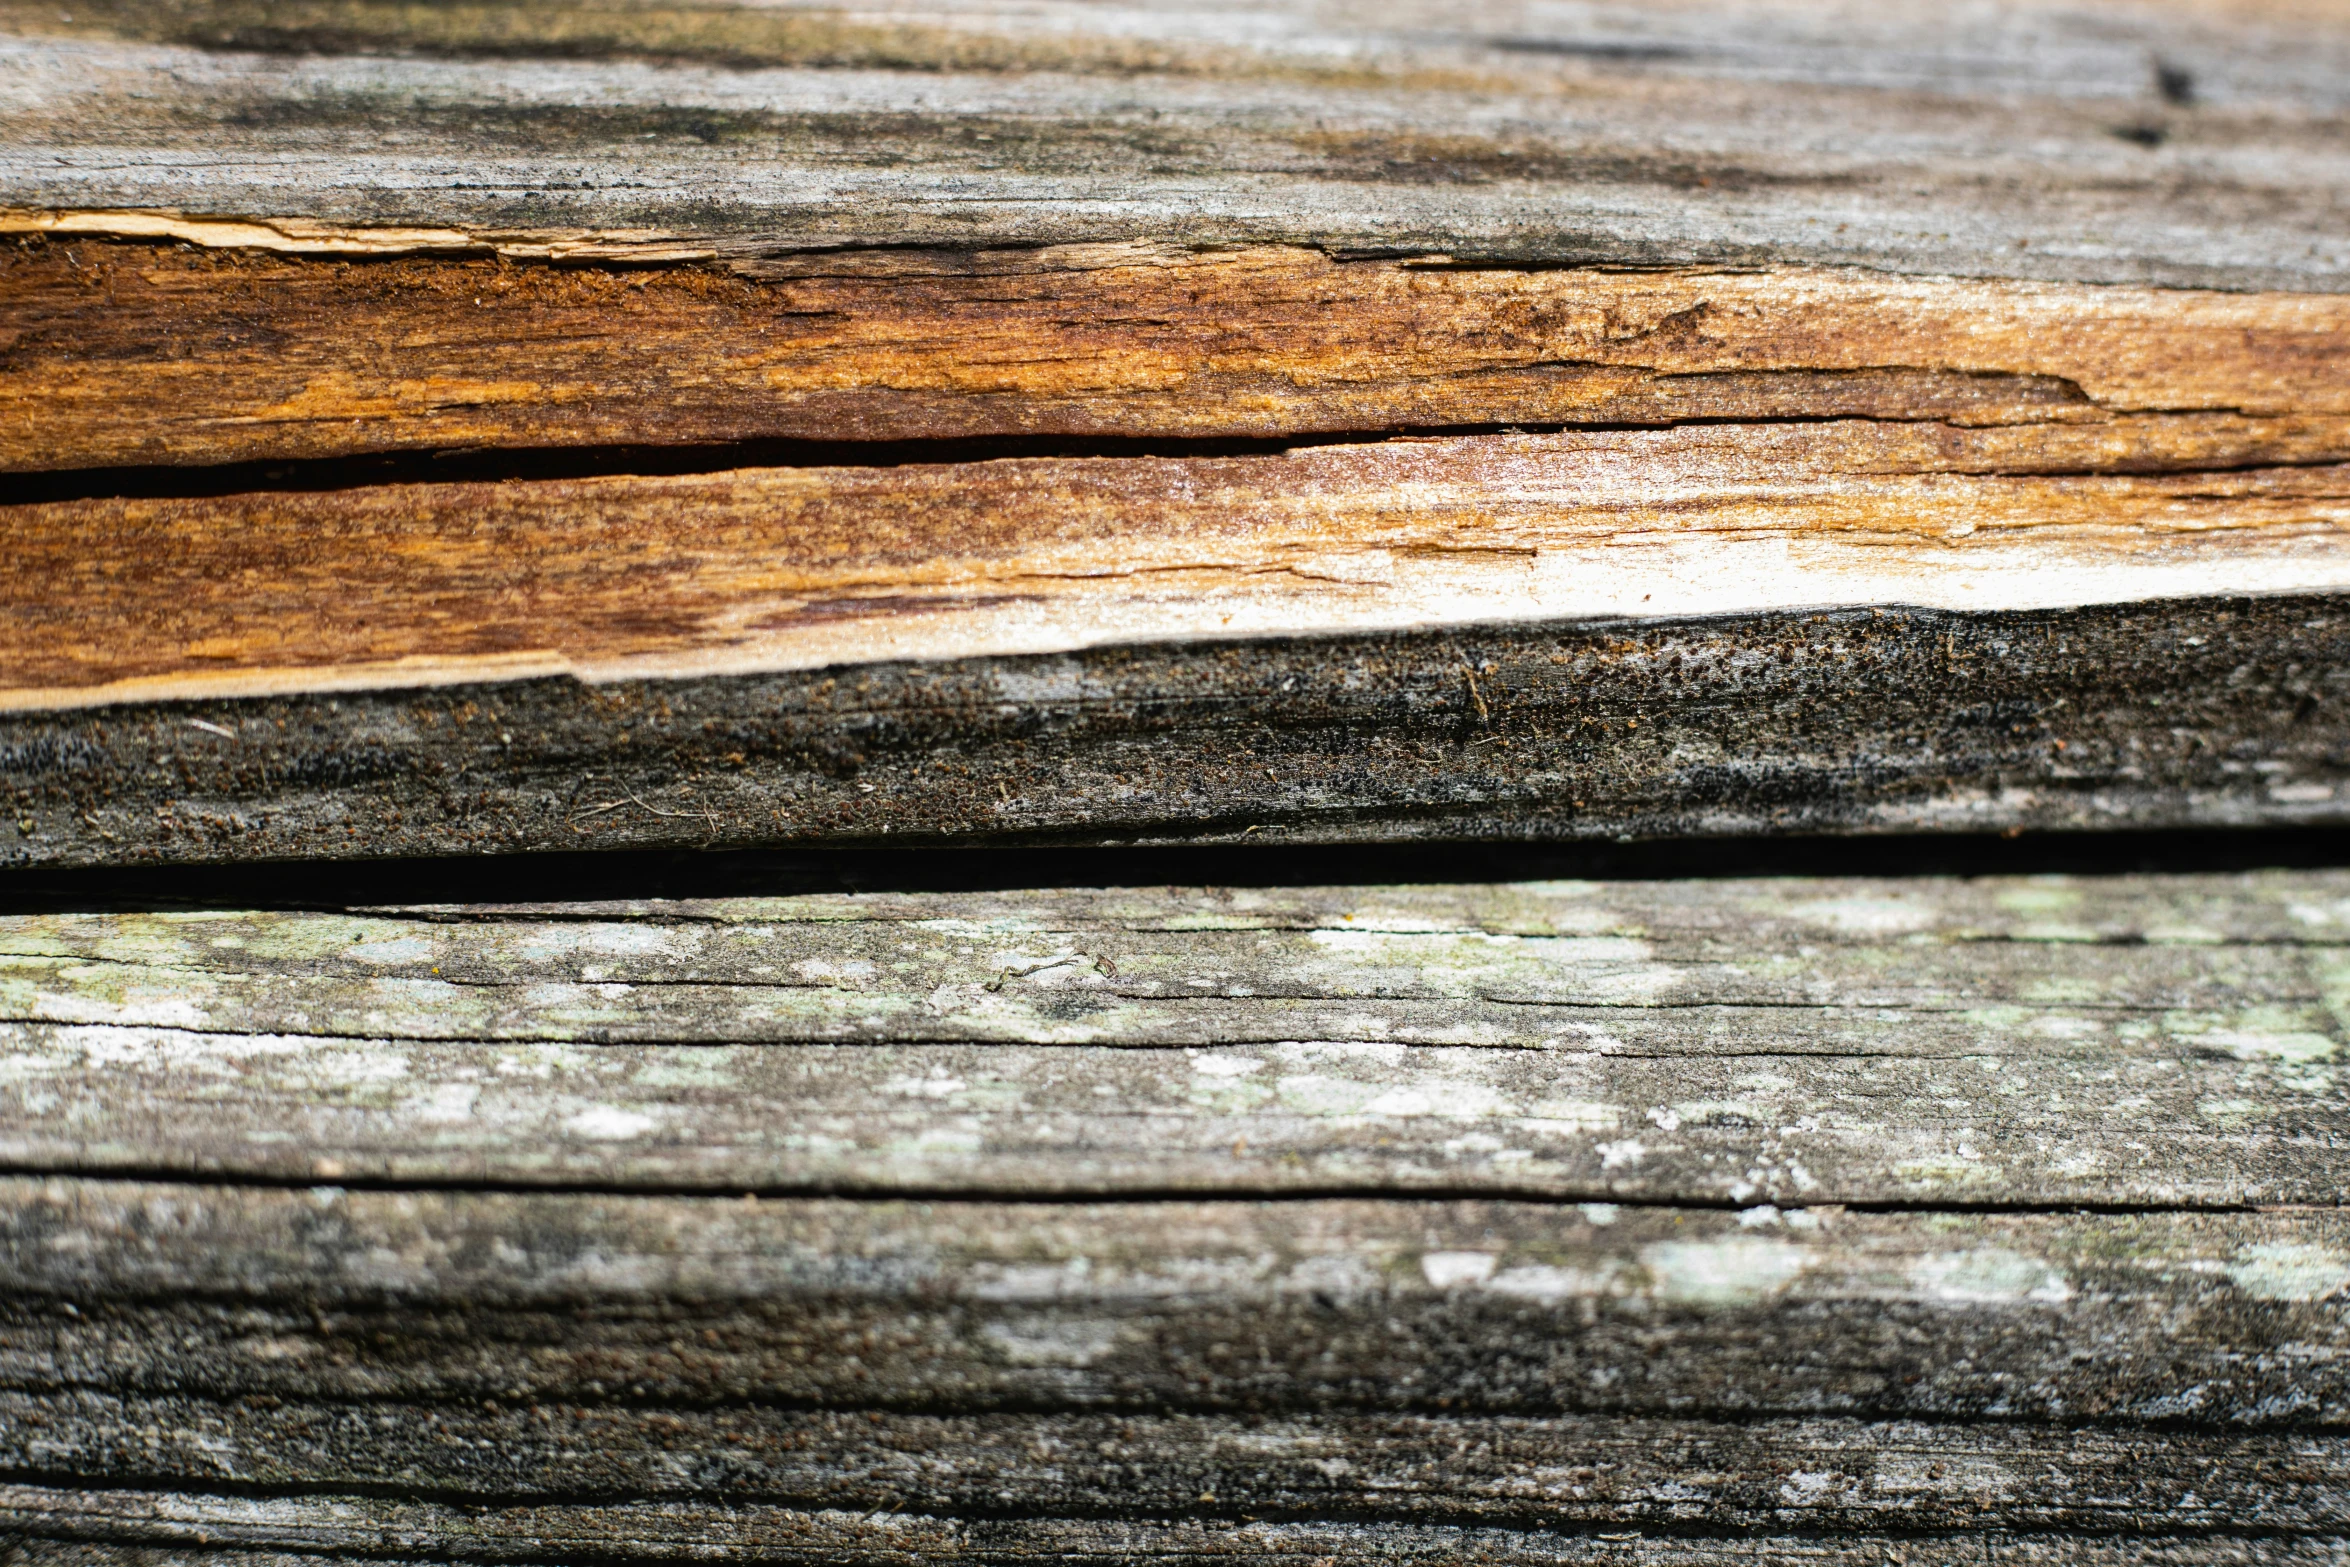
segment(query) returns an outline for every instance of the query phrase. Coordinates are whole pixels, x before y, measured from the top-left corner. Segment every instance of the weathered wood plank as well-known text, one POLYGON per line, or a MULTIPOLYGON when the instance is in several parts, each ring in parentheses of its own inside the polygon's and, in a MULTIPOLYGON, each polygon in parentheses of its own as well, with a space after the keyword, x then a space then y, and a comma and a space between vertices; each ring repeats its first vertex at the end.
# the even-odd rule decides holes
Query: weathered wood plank
POLYGON ((1106 1564, 1138 1561, 1583 1563, 1675 1567, 1736 1563, 1765 1567, 1932 1567, 1997 1563, 2004 1567, 2263 1567, 2336 1562, 2346 1545, 2342 1537, 2244 1534, 2117 1536, 1967 1532, 1940 1536, 1693 1535, 1606 1534, 1252 1519, 1097 1520, 1002 1517, 963 1519, 907 1513, 615 1506, 487 1509, 345 1497, 255 1499, 13 1485, 1 1491, 17 1561, 37 1567, 323 1567, 363 1550, 372 1561, 442 1562, 456 1549, 469 1561, 809 1561, 1106 1564))
POLYGON ((394 1495, 497 1508, 572 1503, 717 1511, 753 1507, 987 1517, 1014 1507, 1033 1516, 1349 1517, 1358 1521, 1558 1530, 1874 1531, 1983 1530, 2340 1532, 2350 1524, 2350 1453, 2339 1433, 2166 1431, 1821 1419, 1460 1418, 1436 1416, 960 1415, 735 1407, 659 1407, 141 1398, 77 1392, 0 1395, 0 1460, 11 1475, 134 1489, 394 1495))
POLYGON ((2333 872, 2244 877, 1595 884, 1194 892, 1146 890, 748 899, 623 908, 8 917, 0 922, 0 1157, 17 1168, 333 1179, 620 1183, 686 1188, 1028 1193, 1425 1191, 1738 1202, 2332 1203, 2346 1182, 2338 1036, 2350 999, 2350 888, 2333 872))
POLYGON ((1719 3, 1640 17, 1527 18, 1510 6, 1360 11, 980 8, 942 21, 722 6, 195 4, 8 9, 0 200, 28 247, 7 268, 5 463, 81 475, 17 515, 0 675, 10 706, 129 702, 107 718, 0 724, 18 864, 918 836, 1542 835, 2334 819, 2328 612, 2206 636, 2207 606, 2078 610, 2182 592, 2339 592, 2343 441, 2340 85, 2350 34, 2330 17, 2150 7, 2127 38, 2057 7, 1817 21, 1719 3), (181 464, 574 446, 603 478, 188 497, 125 495, 181 464), (1891 614, 1877 669, 1762 674, 1808 610, 1875 603, 2064 611, 2023 634, 2060 648, 1987 670, 1958 644, 2015 623, 1891 614), (726 444, 724 462, 837 459, 839 443, 1003 440, 1060 442, 1021 461, 613 477, 630 447, 726 444), (1179 646, 1032 667, 875 665, 1126 643, 1564 618, 1574 627, 1250 649, 1243 667, 1179 646), (1090 456, 1105 439, 1319 439, 1401 429, 1456 435, 1270 453, 1090 456), (1630 657, 1729 654, 1729 664, 1593 671, 1633 637, 1590 616, 1661 617, 1630 657), (265 694, 455 682, 442 697, 270 704, 265 694), (257 268, 118 243, 138 238, 282 253, 257 268), (1665 428, 1471 436, 1459 429, 1594 422, 1665 428), (709 683, 844 660, 856 676, 709 683), (657 267, 565 276, 545 260, 657 267))
POLYGON ((2273 824, 2340 821, 2341 691, 2350 665, 2337 598, 2193 601, 2015 615, 1850 612, 1091 650, 1056 656, 590 686, 564 680, 0 716, 0 776, 16 815, 0 855, 19 865, 803 842, 1220 840, 1605 836, 1785 831, 2273 824))
POLYGON ((953 441, 980 438, 1291 438, 1484 425, 1563 426, 1849 418, 1955 425, 1978 434, 1845 431, 1874 471, 2147 473, 2339 461, 2350 455, 2350 303, 2338 295, 2241 294, 1900 278, 1862 270, 1644 271, 1449 266, 1440 259, 1346 261, 1298 247, 1196 251, 1143 244, 986 253, 859 252, 713 268, 613 269, 428 260, 333 263, 82 239, 0 250, 0 468, 20 471, 329 458, 388 451, 735 442, 953 441))
MULTIPOLYGON (((2043 1013, 1950 1023, 1842 1017, 1797 1022, 1727 1010, 1677 1024, 1566 1016, 1561 1047, 1526 1051, 1329 1042, 1147 1050, 994 1045, 734 1047, 480 1045, 0 1024, 0 1163, 12 1168, 293 1179, 645 1186, 680 1190, 1022 1194, 1419 1192, 1696 1201, 2230 1204, 2336 1201, 2350 1175, 2341 1132, 2349 1122, 2332 1037, 2300 1017, 2043 1013), (2068 1049, 2034 1051, 2064 1029, 2068 1049)), ((1226 1023, 1225 1034, 1308 1032, 1320 1017, 1287 1008, 1226 1023)))
POLYGON ((239 1397, 802 1402, 856 1408, 1563 1413, 1788 1414, 2334 1427, 2350 1412, 2342 1294, 2350 1285, 2350 1221, 2338 1210, 2202 1215, 1695 1212, 1603 1206, 1355 1202, 990 1205, 212 1188, 54 1179, 0 1182, 0 1386, 239 1397))
POLYGON ((502 1501, 595 1494, 644 1500, 729 1495, 820 1508, 988 1513, 1010 1502, 1082 1517, 1107 1512, 1338 1513, 1504 1527, 1538 1517, 1547 1527, 1892 1528, 2252 1529, 2314 1533, 2342 1528, 2341 1441, 2313 1433, 2249 1435, 1835 1421, 1481 1420, 1344 1416, 1249 1420, 1207 1416, 940 1416, 802 1411, 405 1405, 213 1404, 79 1395, 54 1400, 10 1396, 12 1468, 157 1484, 382 1488, 502 1501))
POLYGON ((1951 11, 1692 4, 1551 16, 1502 2, 1448 6, 996 6, 882 19, 788 6, 516 4, 456 7, 228 0, 228 4, 9 6, 9 135, 0 150, 0 201, 48 213, 130 208, 273 220, 252 228, 284 245, 379 247, 334 225, 401 225, 405 245, 505 244, 540 254, 741 252, 878 243, 992 245, 1156 238, 1279 243, 1579 261, 1803 261, 1946 273, 2339 291, 2350 267, 2337 217, 2350 182, 2339 136, 2350 36, 2330 7, 2135 5, 2125 26, 2053 3, 1951 11))

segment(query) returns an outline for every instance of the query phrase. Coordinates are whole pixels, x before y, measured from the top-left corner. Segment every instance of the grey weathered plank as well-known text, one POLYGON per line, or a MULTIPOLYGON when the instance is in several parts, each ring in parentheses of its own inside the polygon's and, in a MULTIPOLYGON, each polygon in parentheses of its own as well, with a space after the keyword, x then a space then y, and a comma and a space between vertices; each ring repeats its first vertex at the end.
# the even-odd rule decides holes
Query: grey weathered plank
POLYGON ((504 1508, 596 1500, 604 1506, 743 1507, 988 1516, 1012 1507, 1043 1516, 1343 1516, 1365 1521, 1581 1530, 2238 1530, 2330 1534, 2350 1527, 2350 1449, 2339 1432, 2227 1432, 1790 1418, 1739 1422, 1626 1417, 1474 1418, 1333 1413, 1301 1416, 990 1414, 682 1406, 250 1401, 75 1393, 0 1393, 0 1466, 18 1476, 189 1492, 284 1489, 420 1497, 504 1508))
POLYGON ((811 1561, 1105 1564, 1137 1561, 1586 1563, 1671 1567, 1751 1562, 1756 1567, 1938 1567, 1942 1563, 2012 1567, 2259 1567, 2337 1562, 2348 1543, 2341 1536, 2233 1533, 2107 1536, 1964 1531, 1940 1535, 1695 1535, 1396 1526, 1343 1521, 1238 1518, 1096 1519, 1001 1517, 970 1519, 884 1511, 857 1512, 616 1504, 492 1509, 338 1496, 255 1498, 15 1486, 0 1490, 0 1526, 19 1536, 13 1560, 35 1567, 322 1567, 363 1550, 369 1559, 395 1562, 486 1561, 811 1561))
POLYGON ((1724 1013, 1661 1025, 1567 1016, 1567 1047, 1517 1050, 1329 1040, 1171 1049, 1086 1046, 716 1046, 419 1043, 98 1027, 0 1026, 0 1161, 13 1168, 245 1178, 646 1186, 678 1190, 1017 1194, 1427 1192, 1683 1201, 2229 1204, 2337 1201, 2350 1168, 2340 1137, 2347 1118, 2330 1034, 2278 1032, 2272 1016, 2086 1015, 2055 1010, 1937 1027, 1929 1020, 1724 1013))
POLYGON ((1604 1206, 1342 1201, 1021 1205, 290 1190, 13 1179, 0 1189, 0 1387, 236 1397, 808 1403, 855 1408, 1552 1413, 1793 1414, 2333 1427, 2350 1417, 2343 1293, 2350 1288, 2350 1220, 2336 1209, 2208 1215, 1695 1212, 1604 1206))
POLYGON ((339 1179, 640 1184, 686 1189, 1027 1193, 1445 1191, 1717 1202, 2332 1203, 2346 1180, 2338 1035, 2350 998, 2350 878, 2311 872, 2205 877, 1870 879, 1194 891, 1139 889, 708 900, 669 904, 373 912, 31 915, 0 918, 0 1158, 21 1169, 339 1179))
POLYGON ((12 5, 0 202, 40 209, 162 209, 283 220, 296 245, 332 246, 317 224, 406 224, 408 245, 454 247, 484 235, 520 254, 738 255, 859 243, 1022 244, 1132 237, 1270 241, 1572 261, 1809 260, 1953 273, 2340 290, 2350 267, 2336 219, 2350 184, 2336 129, 2350 78, 2350 32, 2324 7, 2144 5, 2123 24, 2051 2, 1959 11, 1841 7, 1820 15, 1727 3, 1542 15, 1513 4, 1313 6, 968 7, 945 19, 875 21, 796 7, 514 5, 446 11, 362 3, 222 0, 170 5, 12 5))
POLYGON ((593 687, 566 679, 0 716, 0 780, 19 814, 0 830, 0 861, 52 865, 760 843, 1332 840, 2320 823, 2343 821, 2343 692, 2350 667, 2339 600, 2320 597, 2174 601, 2043 613, 1960 615, 1911 610, 1522 627, 1223 645, 1189 644, 593 687))
POLYGON ((316 911, 16 915, 0 921, 0 1120, 17 1163, 54 1172, 0 1183, 0 1531, 20 1561, 111 1563, 126 1551, 253 1566, 316 1552, 479 1560, 1291 1558, 2306 1562, 2342 1551, 2350 1280, 2335 1070, 2350 880, 2336 871, 2252 875, 1221 889, 1114 888, 316 911), (898 1201, 596 1193, 617 1182, 1075 1194, 1192 1189, 1216 1201, 898 1201), (1236 1196, 1417 1187, 1799 1202, 1783 1209, 1236 1196), (91 1180, 106 1167, 316 1178, 324 1158, 389 1190, 91 1180), (1956 1211, 1957 1202, 2141 1204, 2144 1212, 1956 1211), (2245 1200, 2310 1204, 2258 1213, 2161 1210, 2245 1200), (570 1192, 398 1189, 482 1180, 570 1192))

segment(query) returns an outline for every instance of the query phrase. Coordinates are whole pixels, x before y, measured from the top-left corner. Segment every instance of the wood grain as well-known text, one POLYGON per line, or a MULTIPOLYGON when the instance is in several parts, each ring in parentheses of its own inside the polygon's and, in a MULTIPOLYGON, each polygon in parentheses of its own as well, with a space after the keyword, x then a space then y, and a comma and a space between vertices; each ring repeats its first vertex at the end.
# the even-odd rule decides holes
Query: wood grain
POLYGON ((420 260, 329 263, 54 237, 39 248, 0 251, 0 467, 15 470, 325 458, 386 451, 751 441, 894 442, 1005 437, 1270 438, 1483 425, 1604 425, 1849 418, 2015 428, 1991 456, 2050 472, 2128 473, 2342 459, 2350 408, 2350 300, 2334 295, 2242 294, 1901 278, 1849 269, 1663 270, 1460 268, 1437 259, 1344 261, 1295 246, 1203 251, 1139 244, 982 253, 852 252, 736 265, 618 270, 420 260))
POLYGON ((1834 420, 1825 424, 1398 441, 1235 458, 1026 459, 881 469, 765 469, 696 477, 383 486, 320 493, 54 503, 15 509, 16 567, 0 590, 0 705, 22 708, 573 673, 598 681, 1061 650, 1105 643, 1487 621, 1716 614, 1861 603, 2012 610, 2230 590, 2298 593, 2349 587, 2350 469, 2329 461, 2350 426, 2236 426, 2244 444, 2288 443, 2318 463, 2137 476, 2045 474, 2062 456, 2012 433, 1834 420))
POLYGON ((1589 838, 1736 833, 1999 830, 2341 822, 2349 648, 2337 599, 2321 596, 2163 602, 2081 611, 1985 616, 1897 610, 1455 629, 1417 634, 1138 646, 1016 659, 867 665, 794 674, 583 684, 567 679, 0 715, 0 773, 16 813, 6 863, 50 866, 725 845, 1589 838))
POLYGON ((2350 880, 2329 871, 2245 875, 1010 891, 350 910, 26 915, 0 922, 10 1176, 0 1179, 0 1541, 23 1563, 613 1560, 1532 1560, 2302 1563, 2332 1559, 2342 1536, 2350 1236, 2339 1201, 2336 1013, 2350 880), (1605 1166, 1532 1202, 1410 1196, 1428 1160, 1537 1123, 1461 1092, 1483 1063, 1553 1095, 1603 1081, 1634 1133, 1605 1166), (1948 1075, 2006 1086, 1954 1154, 2017 1159, 1987 1180, 1876 1166, 1955 1099, 1948 1075), (836 1161, 884 1126, 866 1168, 915 1200, 739 1192, 794 1137, 836 1161), (1311 1015, 1320 1092, 1352 1080, 1390 1103, 1306 1107, 1288 1144, 1245 1093, 1311 1015), (1718 1187, 1737 1094, 1770 1096, 1796 1197, 1718 1187), (1166 1162, 1119 1173, 1054 1140, 1056 1123, 1166 1162), (1852 1160, 1821 1153, 1836 1117, 1787 1096, 1842 1091, 1852 1160), (1363 1196, 1289 1187, 1300 1161, 1363 1196), (2044 1178, 2067 1158, 2105 1168, 2073 1187, 2044 1178), (2244 1185, 2291 1164, 2302 1189, 2244 1185))
MULTIPOLYGON (((955 1414, 758 1407, 212 1400, 77 1393, 0 1393, 0 1453, 13 1473, 108 1486, 210 1496, 213 1521, 227 1521, 225 1493, 259 1488, 354 1498, 391 1491, 466 1503, 502 1518, 499 1535, 606 1515, 605 1533, 645 1528, 666 1513, 678 1530, 794 1511, 987 1517, 1011 1507, 1064 1517, 1352 1517, 1396 1526, 1673 1533, 2048 1530, 2134 1532, 2256 1530, 2269 1535, 2340 1533, 2350 1450, 2339 1431, 2118 1430, 2112 1427, 1809 1418, 1471 1417, 1429 1415, 955 1414)), ((86 1518, 129 1524, 133 1510, 107 1511, 91 1497, 86 1518)), ((38 1505, 27 1485, 9 1496, 18 1513, 38 1505)))
POLYGON ((2350 1234, 2338 1209, 2202 1215, 1670 1211, 1641 1207, 1375 1201, 1015 1204, 256 1189, 41 1178, 0 1186, 0 1384, 27 1390, 519 1403, 736 1402, 977 1412, 1000 1409, 1806 1415, 2290 1428, 2340 1426, 2350 1402, 2340 1350, 2350 1234))
POLYGON ((10 5, 8 134, 0 146, 0 204, 40 213, 99 211, 261 221, 298 246, 374 248, 354 227, 391 226, 430 246, 741 256, 886 244, 994 247, 1137 240, 1268 244, 1559 262, 1861 265, 1915 273, 2339 293, 2350 274, 2339 218, 2350 180, 2339 131, 2350 45, 2338 8, 2312 4, 2131 3, 2116 19, 2048 0, 1965 8, 1805 7, 1738 0, 1559 13, 1502 0, 1331 7, 1309 4, 976 5, 929 11, 703 3, 409 6, 358 0, 197 0, 162 4, 10 5))
POLYGON ((2307 875, 2235 878, 1717 884, 1703 890, 1581 885, 1238 894, 1127 893, 732 900, 604 914, 582 909, 408 917, 302 914, 13 917, 0 924, 0 1158, 18 1168, 264 1178, 640 1185, 688 1189, 1051 1194, 1429 1191, 1688 1202, 2331 1203, 2343 1187, 2338 1020, 2350 1007, 2342 879, 2307 875))
POLYGON ((620 1505, 505 1509, 336 1497, 268 1499, 22 1485, 6 1489, 14 1550, 29 1567, 147 1567, 157 1562, 222 1567, 322 1567, 364 1547, 372 1560, 423 1564, 460 1542, 468 1560, 554 1563, 588 1555, 615 1561, 828 1562, 1114 1563, 1131 1561, 1289 1563, 1333 1561, 1622 1564, 1626 1567, 1710 1567, 1725 1562, 1767 1567, 1879 1567, 1888 1560, 1928 1567, 1986 1562, 2096 1567, 2149 1563, 2162 1567, 2297 1567, 2339 1559, 2340 1536, 2178 1533, 2115 1535, 1959 1531, 1946 1534, 1726 1534, 1435 1527, 1239 1516, 1165 1520, 943 1517, 904 1510, 802 1511, 790 1508, 620 1505))

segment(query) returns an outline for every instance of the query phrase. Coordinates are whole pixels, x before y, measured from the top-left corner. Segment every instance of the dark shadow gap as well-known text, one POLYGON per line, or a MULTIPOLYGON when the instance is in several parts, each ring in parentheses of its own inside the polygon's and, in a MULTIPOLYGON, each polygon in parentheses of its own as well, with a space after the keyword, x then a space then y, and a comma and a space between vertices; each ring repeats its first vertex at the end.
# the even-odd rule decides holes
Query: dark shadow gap
POLYGON ((1116 886, 1250 887, 1461 884, 1560 879, 1639 880, 1804 876, 1895 877, 2055 874, 2098 876, 2350 868, 2350 828, 2248 828, 1990 835, 1957 834, 1755 837, 1541 845, 1431 842, 1361 845, 1078 847, 872 847, 776 850, 628 850, 248 864, 24 869, 0 872, 0 914, 209 909, 335 909, 410 904, 595 902, 834 893, 966 892, 1116 886))
MULTIPOLYGON (((1704 414, 1643 420, 1415 425, 1248 436, 1175 437, 1092 434, 1000 434, 872 440, 765 438, 732 441, 414 450, 216 464, 119 466, 8 474, 0 515, 12 506, 106 499, 194 499, 246 494, 333 492, 387 485, 579 480, 606 477, 678 477, 760 468, 889 468, 1017 459, 1209 459, 1270 455, 1312 448, 1507 435, 1606 434, 1707 426, 1753 427, 1847 423, 1932 424, 1936 415, 1900 418, 1866 412, 1704 414)), ((2334 464, 2313 461, 2195 468, 2198 473, 2334 464)), ((2105 468, 2046 469, 2045 476, 2070 476, 2105 468)), ((2001 477, 2035 476, 2040 470, 2001 470, 2001 477)))
POLYGON ((1022 458, 1135 458, 1206 459, 1281 453, 1309 447, 1510 433, 1554 434, 1564 425, 1439 426, 1250 437, 1179 438, 1051 435, 1006 435, 884 440, 757 439, 726 442, 400 451, 339 457, 201 465, 124 466, 9 475, 4 507, 100 499, 208 498, 251 493, 317 493, 388 485, 580 480, 593 478, 689 476, 755 468, 880 468, 939 465, 1022 458))

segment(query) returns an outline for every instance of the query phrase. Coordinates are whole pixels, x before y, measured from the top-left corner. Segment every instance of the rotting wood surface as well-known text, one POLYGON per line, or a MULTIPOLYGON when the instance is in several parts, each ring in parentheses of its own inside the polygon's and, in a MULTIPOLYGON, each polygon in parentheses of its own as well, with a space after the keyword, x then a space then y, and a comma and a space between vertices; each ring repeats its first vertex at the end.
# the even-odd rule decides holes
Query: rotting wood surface
POLYGON ((1856 418, 2012 430, 1997 447, 1948 447, 1942 470, 2146 473, 2340 461, 2350 447, 2349 297, 1907 278, 1854 269, 1623 270, 1451 265, 1443 257, 1346 261, 1301 246, 1199 251, 1142 243, 999 252, 846 251, 727 266, 614 269, 420 259, 339 262, 58 237, 0 253, 0 322, 11 372, 0 390, 0 467, 15 471, 320 459, 394 451, 741 442, 913 442, 1005 438, 1286 438, 1470 426, 1658 425, 1856 418))
POLYGON ((2010 611, 2201 594, 2217 581, 2242 594, 2350 588, 2350 464, 2350 433, 2265 420, 2220 433, 2314 462, 2132 475, 2105 470, 2100 451, 2148 432, 2091 429, 2070 442, 1859 420, 1815 425, 1403 441, 1227 458, 1027 459, 888 468, 775 469, 675 478, 384 486, 319 493, 89 501, 18 508, 0 614, 1 707, 25 708, 569 673, 597 681, 1040 652, 1115 643, 1454 624, 1752 613, 1838 603, 2010 611))
POLYGON ((2350 1461, 2338 1065, 2350 879, 2327 871, 2228 875, 1013 891, 287 911, 9 915, 0 944, 0 1537, 19 1562, 390 1560, 1230 1560, 2316 1562, 2339 1556, 2350 1461))
POLYGON ((788 4, 385 6, 367 0, 178 0, 165 6, 1 7, 0 443, 13 562, 0 593, 1 858, 46 864, 679 843, 1632 833, 2331 820, 2348 433, 2339 122, 2350 36, 2322 7, 2137 4, 2123 29, 2036 0, 1947 14, 1710 1, 1553 17, 1512 5, 999 6, 858 15, 788 4))

